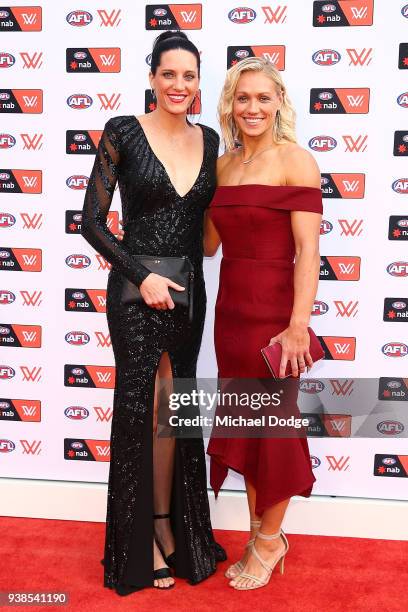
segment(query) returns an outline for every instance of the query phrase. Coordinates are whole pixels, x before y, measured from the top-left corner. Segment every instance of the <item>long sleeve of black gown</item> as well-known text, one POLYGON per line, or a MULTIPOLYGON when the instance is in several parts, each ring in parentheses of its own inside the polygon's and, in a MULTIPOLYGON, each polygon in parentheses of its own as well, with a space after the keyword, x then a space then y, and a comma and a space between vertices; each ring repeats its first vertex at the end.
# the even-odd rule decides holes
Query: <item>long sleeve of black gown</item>
POLYGON ((120 160, 120 144, 118 135, 110 119, 106 124, 98 148, 85 196, 82 214, 82 227, 81 232, 84 238, 118 271, 135 284, 139 286, 150 273, 143 265, 136 261, 109 229, 106 224, 107 217, 111 204, 116 183, 117 183, 120 160))

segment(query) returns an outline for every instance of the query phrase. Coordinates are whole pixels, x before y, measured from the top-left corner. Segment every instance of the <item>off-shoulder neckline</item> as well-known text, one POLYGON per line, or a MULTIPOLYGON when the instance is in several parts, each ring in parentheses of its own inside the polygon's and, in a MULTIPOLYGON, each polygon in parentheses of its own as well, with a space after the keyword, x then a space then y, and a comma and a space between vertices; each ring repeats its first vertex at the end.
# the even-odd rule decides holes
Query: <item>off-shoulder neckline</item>
POLYGON ((217 185, 217 189, 229 188, 248 187, 259 187, 285 189, 303 189, 317 191, 321 194, 321 189, 316 187, 305 186, 287 185, 274 185, 255 183, 247 183, 249 184, 227 185, 217 185))

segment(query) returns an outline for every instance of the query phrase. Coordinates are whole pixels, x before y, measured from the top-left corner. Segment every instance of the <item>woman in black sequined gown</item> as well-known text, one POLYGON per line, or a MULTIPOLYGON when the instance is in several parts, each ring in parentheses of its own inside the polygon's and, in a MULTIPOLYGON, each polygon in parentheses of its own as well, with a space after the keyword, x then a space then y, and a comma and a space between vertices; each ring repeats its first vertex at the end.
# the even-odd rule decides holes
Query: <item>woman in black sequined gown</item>
MULTIPOLYGON (((202 163, 194 184, 183 196, 176 190, 163 163, 156 156, 141 122, 133 115, 112 118, 105 125, 86 193, 82 221, 82 235, 111 265, 107 290, 107 316, 116 365, 116 378, 111 437, 111 452, 104 565, 104 585, 123 595, 147 586, 170 587, 173 579, 157 580, 157 545, 154 554, 152 543, 159 530, 153 514, 164 512, 160 501, 161 472, 169 475, 170 506, 165 511, 170 513, 170 524, 175 546, 175 575, 186 578, 194 585, 215 572, 217 561, 226 559, 224 551, 214 540, 210 521, 203 442, 201 438, 172 440, 173 446, 169 457, 169 440, 163 445, 165 460, 160 458, 160 446, 153 436, 153 414, 156 376, 163 357, 168 356, 173 378, 194 378, 204 323, 206 298, 202 267, 203 215, 215 191, 215 166, 218 153, 219 138, 215 131, 205 126, 195 127, 185 123, 188 104, 182 112, 183 92, 179 81, 188 77, 174 69, 173 77, 174 105, 156 90, 158 109, 150 115, 141 117, 144 126, 151 125, 154 114, 158 124, 171 125, 171 110, 184 117, 183 131, 200 130, 203 148, 202 163), (128 278, 139 287, 144 298, 154 293, 143 290, 154 276, 132 257, 136 255, 188 256, 195 268, 193 322, 189 323, 187 311, 183 307, 168 308, 162 299, 150 298, 150 304, 120 305, 122 283, 128 278), (116 184, 118 184, 122 203, 124 238, 120 243, 105 224, 116 184), (175 467, 169 471, 168 464, 175 467)), ((196 73, 199 55, 189 47, 192 43, 180 35, 166 33, 159 38, 153 53, 151 81, 157 71, 174 60, 177 66, 188 56, 194 60, 196 73)), ((163 557, 168 559, 170 551, 163 548, 163 557)), ((186 81, 185 90, 188 94, 191 89, 186 81)))

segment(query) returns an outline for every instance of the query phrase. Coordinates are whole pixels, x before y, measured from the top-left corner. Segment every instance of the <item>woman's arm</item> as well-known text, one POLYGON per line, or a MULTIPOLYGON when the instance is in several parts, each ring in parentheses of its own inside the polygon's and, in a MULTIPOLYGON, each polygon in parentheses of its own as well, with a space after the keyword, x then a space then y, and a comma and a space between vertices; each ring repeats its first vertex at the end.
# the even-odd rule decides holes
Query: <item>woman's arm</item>
POLYGON ((206 210, 204 220, 204 236, 203 245, 204 255, 208 257, 214 256, 221 242, 220 237, 210 217, 209 211, 206 210))
MULTIPOLYGON (((288 328, 272 340, 279 340, 282 344, 282 358, 280 368, 280 377, 284 376, 287 363, 290 360, 294 377, 305 371, 306 365, 311 367, 313 363, 309 351, 310 338, 307 329, 318 285, 320 265, 319 242, 321 214, 312 212, 291 211, 291 223, 295 246, 294 287, 294 300, 292 312, 288 328)), ((308 152, 297 146, 288 156, 288 160, 286 176, 287 184, 291 185, 320 188, 320 171, 314 159, 308 152)))

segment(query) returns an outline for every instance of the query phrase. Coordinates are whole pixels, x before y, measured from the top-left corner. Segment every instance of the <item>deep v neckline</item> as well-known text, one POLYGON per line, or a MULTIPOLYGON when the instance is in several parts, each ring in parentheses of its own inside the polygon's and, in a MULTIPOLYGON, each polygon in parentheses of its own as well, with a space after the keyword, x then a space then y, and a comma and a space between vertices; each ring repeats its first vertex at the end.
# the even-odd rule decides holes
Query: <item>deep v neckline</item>
POLYGON ((172 181, 170 177, 169 173, 164 164, 157 155, 153 149, 149 141, 142 125, 138 119, 134 114, 133 116, 135 120, 139 126, 145 141, 152 154, 156 160, 162 168, 168 182, 172 189, 179 199, 183 200, 193 191, 199 180, 201 176, 205 162, 206 156, 206 140, 204 127, 200 123, 195 124, 200 127, 202 133, 203 143, 203 152, 202 161, 198 173, 194 182, 191 187, 184 195, 180 195, 172 181))

